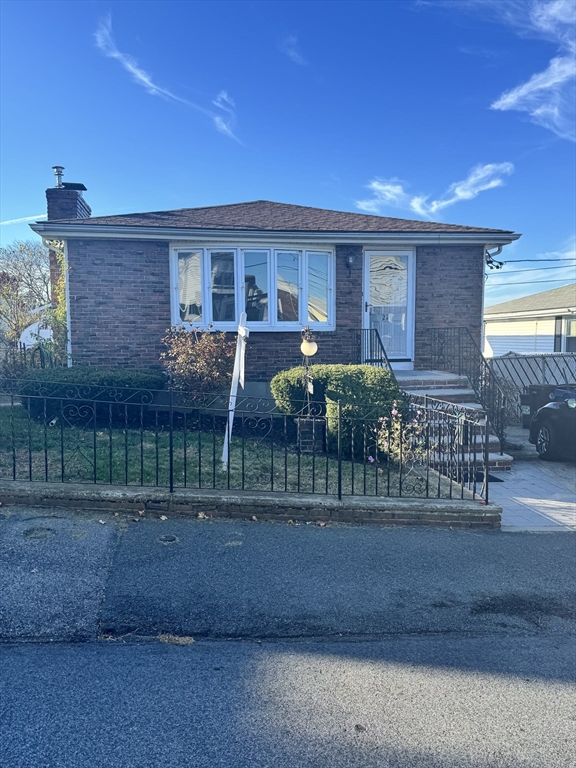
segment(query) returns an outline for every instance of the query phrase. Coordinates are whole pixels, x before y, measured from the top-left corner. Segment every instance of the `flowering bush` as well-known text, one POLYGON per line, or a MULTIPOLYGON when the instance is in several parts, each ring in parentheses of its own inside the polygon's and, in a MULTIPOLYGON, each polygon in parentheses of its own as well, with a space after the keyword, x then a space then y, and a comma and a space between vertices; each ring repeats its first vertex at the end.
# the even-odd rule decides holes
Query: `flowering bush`
POLYGON ((168 351, 161 353, 161 359, 168 370, 173 388, 188 391, 224 391, 230 386, 235 354, 236 341, 227 339, 225 332, 200 331, 195 329, 190 331, 172 327, 162 340, 168 351))
MULTIPOLYGON (((399 409, 397 402, 395 401, 389 417, 380 417, 377 432, 377 444, 379 452, 389 461, 415 464, 421 462, 425 459, 428 448, 428 424, 425 413, 421 410, 417 410, 411 415, 405 416, 399 409)), ((367 461, 374 462, 374 457, 370 456, 367 461)))

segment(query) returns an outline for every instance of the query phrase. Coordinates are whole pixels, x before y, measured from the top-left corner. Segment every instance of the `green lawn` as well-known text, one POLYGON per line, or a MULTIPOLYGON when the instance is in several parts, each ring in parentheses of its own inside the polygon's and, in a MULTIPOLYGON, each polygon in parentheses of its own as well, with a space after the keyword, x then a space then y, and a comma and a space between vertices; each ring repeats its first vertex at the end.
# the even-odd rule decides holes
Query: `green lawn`
MULTIPOLYGON (((169 487, 170 473, 170 437, 168 428, 157 419, 153 424, 131 424, 126 427, 90 420, 83 424, 57 419, 53 425, 31 419, 24 407, 17 405, 0 407, 0 479, 169 487)), ((183 422, 178 420, 172 434, 174 487, 312 493, 336 495, 338 491, 338 462, 336 456, 299 454, 292 439, 280 429, 273 435, 232 437, 228 467, 223 467, 221 460, 225 432, 220 420, 205 424, 198 430, 198 421, 188 420, 185 429, 183 422)), ((342 494, 350 495, 426 497, 426 472, 422 467, 397 469, 383 462, 342 461, 342 494)), ((429 497, 460 496, 460 487, 431 472, 429 476, 429 497)))

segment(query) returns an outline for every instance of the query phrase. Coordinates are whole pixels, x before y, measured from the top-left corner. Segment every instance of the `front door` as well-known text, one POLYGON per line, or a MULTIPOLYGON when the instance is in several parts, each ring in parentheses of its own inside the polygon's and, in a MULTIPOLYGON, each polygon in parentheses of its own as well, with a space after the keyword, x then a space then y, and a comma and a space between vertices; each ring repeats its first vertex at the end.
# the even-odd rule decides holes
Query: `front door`
POLYGON ((365 310, 364 327, 377 329, 391 362, 411 364, 413 360, 414 336, 414 252, 410 250, 381 251, 366 251, 365 256, 364 281, 364 306, 365 310))

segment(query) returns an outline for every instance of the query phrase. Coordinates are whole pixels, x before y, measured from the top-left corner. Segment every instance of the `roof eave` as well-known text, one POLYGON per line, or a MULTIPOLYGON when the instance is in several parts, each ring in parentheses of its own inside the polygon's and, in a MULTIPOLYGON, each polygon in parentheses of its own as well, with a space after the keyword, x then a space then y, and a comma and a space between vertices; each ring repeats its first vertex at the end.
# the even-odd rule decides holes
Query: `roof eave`
POLYGON ((525 318, 529 318, 562 316, 570 314, 576 314, 576 307, 565 306, 563 307, 547 308, 491 313, 487 310, 491 308, 486 308, 484 312, 484 320, 489 321, 512 320, 525 318))
POLYGON ((151 227, 116 225, 89 225, 65 224, 54 222, 36 222, 29 225, 33 231, 44 237, 68 239, 90 239, 94 238, 121 239, 174 240, 228 241, 237 241, 241 238, 257 241, 274 241, 330 242, 346 244, 366 244, 372 242, 403 242, 407 244, 461 244, 506 245, 519 238, 520 234, 509 232, 404 232, 357 232, 335 231, 303 231, 293 230, 287 231, 238 229, 220 230, 167 227, 151 227))

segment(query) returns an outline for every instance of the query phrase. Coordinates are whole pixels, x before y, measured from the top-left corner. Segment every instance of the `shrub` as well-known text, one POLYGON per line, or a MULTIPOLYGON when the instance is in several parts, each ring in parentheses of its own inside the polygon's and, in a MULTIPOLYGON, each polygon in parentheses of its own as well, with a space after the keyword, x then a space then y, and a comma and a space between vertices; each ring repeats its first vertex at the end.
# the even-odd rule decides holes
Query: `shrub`
POLYGON ((173 388, 186 391, 212 392, 225 390, 230 387, 236 346, 236 340, 228 340, 225 332, 204 332, 196 330, 190 331, 172 327, 162 341, 168 350, 160 356, 170 375, 173 388))
MULTIPOLYGON (((307 402, 305 384, 305 368, 301 366, 279 372, 271 381, 270 386, 276 406, 282 413, 296 415, 302 412, 307 402)), ((312 378, 314 391, 310 396, 310 402, 317 405, 316 411, 320 406, 323 414, 325 409, 325 395, 326 387, 329 377, 330 370, 341 366, 319 365, 310 366, 310 374, 312 378)))
MULTIPOLYGON (((45 415, 49 421, 60 413, 63 405, 70 406, 78 411, 84 409, 85 415, 91 412, 93 402, 102 403, 98 410, 99 417, 109 419, 110 415, 109 403, 113 403, 112 408, 112 419, 124 421, 126 413, 124 404, 139 405, 151 403, 153 391, 163 389, 166 379, 162 371, 139 370, 118 368, 113 369, 76 366, 70 368, 51 368, 27 370, 21 378, 20 388, 23 404, 30 412, 32 418, 42 419, 45 415)), ((134 408, 131 415, 135 415, 134 408)))
MULTIPOLYGON (((355 455, 369 454, 374 447, 379 418, 389 415, 395 402, 401 402, 401 392, 392 373, 384 369, 363 365, 317 365, 309 367, 314 389, 311 399, 314 413, 323 412, 326 416, 328 449, 334 452, 337 448, 338 432, 338 399, 342 408, 341 442, 344 455, 351 455, 353 449, 355 455)), ((271 390, 278 409, 283 413, 296 414, 302 411, 306 403, 303 366, 280 372, 272 379, 271 390)))

